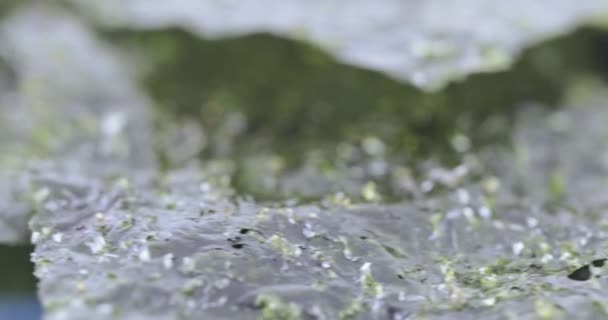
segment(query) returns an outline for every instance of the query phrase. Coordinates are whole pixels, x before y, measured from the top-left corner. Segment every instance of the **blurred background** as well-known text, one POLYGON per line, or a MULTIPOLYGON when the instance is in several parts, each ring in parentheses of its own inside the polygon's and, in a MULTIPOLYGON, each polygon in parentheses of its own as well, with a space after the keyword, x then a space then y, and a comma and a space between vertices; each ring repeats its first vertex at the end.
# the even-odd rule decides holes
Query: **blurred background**
POLYGON ((30 246, 10 246, 4 245, 0 247, 0 254, 3 262, 0 267, 0 319, 40 319, 41 315, 41 309, 36 296, 36 281, 33 275, 33 266, 30 261, 29 256, 33 248, 30 246))

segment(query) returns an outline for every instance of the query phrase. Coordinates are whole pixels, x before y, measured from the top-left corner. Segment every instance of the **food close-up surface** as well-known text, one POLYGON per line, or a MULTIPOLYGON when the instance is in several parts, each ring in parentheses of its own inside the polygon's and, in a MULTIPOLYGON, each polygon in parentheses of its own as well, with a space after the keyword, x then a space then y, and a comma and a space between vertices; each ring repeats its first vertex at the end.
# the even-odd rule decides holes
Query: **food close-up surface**
POLYGON ((0 311, 0 319, 233 320, 608 319, 608 2, 604 0, 374 0, 170 0, 5 0, 0 3, 0 311))

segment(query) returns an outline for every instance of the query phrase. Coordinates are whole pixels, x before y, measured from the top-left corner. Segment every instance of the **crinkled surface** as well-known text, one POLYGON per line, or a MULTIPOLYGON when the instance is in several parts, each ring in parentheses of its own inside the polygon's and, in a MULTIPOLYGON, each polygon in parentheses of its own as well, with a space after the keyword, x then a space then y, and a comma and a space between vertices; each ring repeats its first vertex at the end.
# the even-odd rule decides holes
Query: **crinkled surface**
MULTIPOLYGON (((513 150, 492 146, 479 152, 470 147, 471 140, 457 133, 452 143, 461 165, 446 169, 432 161, 410 168, 377 137, 365 137, 357 148, 347 143, 336 146, 339 159, 318 158, 290 171, 280 171, 281 163, 270 154, 243 159, 210 159, 202 156, 207 144, 229 149, 248 120, 238 113, 219 126, 224 141, 202 130, 195 121, 162 125, 160 133, 152 131, 150 104, 135 84, 127 59, 109 48, 75 15, 51 5, 24 5, 1 22, 0 29, 0 193, 0 241, 12 243, 24 239, 29 215, 35 213, 29 223, 40 298, 47 319, 393 319, 423 318, 546 319, 572 318, 595 319, 608 317, 606 286, 606 226, 604 189, 608 172, 604 93, 575 99, 557 112, 533 107, 523 111, 513 127, 513 150), (249 175, 254 185, 282 191, 273 202, 263 202, 235 192, 235 171, 249 175), (165 162, 166 169, 156 165, 157 156, 165 162)), ((598 1, 552 1, 550 13, 545 6, 523 2, 429 1, 419 4, 351 2, 346 8, 333 3, 181 1, 151 5, 136 1, 77 2, 97 8, 107 22, 136 29, 163 28, 177 24, 203 36, 220 37, 263 31, 316 43, 345 62, 377 70, 428 89, 468 73, 503 68, 524 46, 563 32, 606 5, 598 1), (286 15, 253 14, 271 5, 286 15), (353 11, 364 16, 353 20, 353 11)))
MULTIPOLYGON (((544 159, 553 159, 552 143, 561 142, 561 167, 574 189, 602 178, 600 169, 588 170, 590 155, 605 151, 603 129, 556 131, 556 119, 573 127, 589 127, 602 113, 606 101, 600 96, 576 101, 581 106, 532 116, 525 110, 515 133, 516 150, 533 151, 539 161, 526 160, 525 165, 517 164, 517 153, 491 153, 502 157, 504 167, 483 169, 484 156, 466 155, 460 169, 432 171, 419 185, 423 196, 411 201, 393 204, 365 203, 353 204, 340 193, 306 206, 291 202, 264 204, 245 199, 235 200, 225 178, 196 168, 168 175, 163 181, 147 189, 133 189, 121 184, 98 187, 79 186, 46 180, 37 184, 51 195, 39 204, 42 210, 31 223, 36 250, 33 257, 40 282, 40 295, 49 319, 91 318, 148 319, 197 319, 202 316, 218 319, 401 319, 412 317, 501 319, 509 317, 521 319, 604 318, 607 314, 605 287, 606 219, 601 213, 603 203, 555 195, 578 192, 567 187, 561 191, 551 183, 544 159), (519 193, 517 183, 550 180, 519 193), (547 193, 533 193, 539 188, 547 193), (522 175, 512 176, 517 169, 522 175)), ((606 198, 600 189, 586 188, 587 199, 606 198)))
POLYGON ((567 32, 591 17, 608 10, 607 2, 600 0, 588 0, 573 2, 569 0, 551 0, 530 2, 525 0, 511 1, 488 0, 414 1, 389 0, 377 1, 306 1, 292 0, 288 1, 180 0, 151 5, 147 0, 107 1, 71 0, 86 9, 104 23, 114 26, 132 28, 137 30, 156 29, 178 26, 204 37, 217 38, 264 32, 313 43, 324 49, 343 62, 377 71, 424 89, 437 89, 449 82, 473 73, 505 69, 524 48, 543 40, 567 32))
POLYGON ((352 316, 357 319, 388 319, 392 316, 453 314, 460 311, 465 318, 481 314, 497 318, 513 312, 520 318, 536 318, 540 311, 534 302, 555 303, 567 314, 576 315, 577 310, 588 310, 589 314, 601 314, 588 307, 593 303, 601 303, 607 298, 595 285, 602 286, 603 278, 579 285, 566 277, 572 268, 588 263, 601 250, 607 234, 595 223, 566 210, 553 215, 529 207, 498 205, 490 217, 484 215, 488 208, 476 200, 466 204, 452 200, 467 189, 461 189, 444 197, 410 205, 307 206, 266 208, 246 202, 235 203, 216 198, 194 184, 190 194, 182 187, 160 197, 154 193, 108 190, 80 189, 64 184, 52 188, 52 192, 66 195, 43 204, 47 211, 35 217, 32 226, 36 250, 34 256, 41 297, 49 319, 104 318, 111 314, 118 318, 198 319, 201 314, 218 319, 247 319, 270 311, 255 302, 267 296, 275 296, 306 319, 334 319, 354 304, 362 304, 361 309, 352 316))

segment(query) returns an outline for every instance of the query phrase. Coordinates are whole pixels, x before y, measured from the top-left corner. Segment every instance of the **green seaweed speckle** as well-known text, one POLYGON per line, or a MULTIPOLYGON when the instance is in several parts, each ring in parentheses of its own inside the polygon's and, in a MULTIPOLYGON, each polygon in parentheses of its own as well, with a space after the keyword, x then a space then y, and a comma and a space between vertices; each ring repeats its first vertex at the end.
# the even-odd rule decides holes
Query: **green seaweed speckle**
POLYGON ((284 303, 281 299, 276 296, 270 295, 261 295, 256 298, 255 304, 257 308, 261 308, 261 319, 266 320, 298 320, 302 318, 300 318, 301 312, 300 308, 296 305, 291 303, 284 303))

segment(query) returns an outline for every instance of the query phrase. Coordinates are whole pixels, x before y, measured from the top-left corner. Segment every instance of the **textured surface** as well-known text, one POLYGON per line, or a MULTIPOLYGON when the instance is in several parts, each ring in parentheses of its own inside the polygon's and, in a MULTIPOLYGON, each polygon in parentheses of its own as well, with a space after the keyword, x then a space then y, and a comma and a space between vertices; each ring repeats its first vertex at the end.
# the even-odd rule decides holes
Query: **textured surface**
MULTIPOLYGON (((230 200, 224 179, 202 170, 175 172, 153 188, 135 190, 118 185, 99 188, 57 183, 42 183, 52 196, 41 204, 43 211, 31 222, 36 249, 33 258, 40 281, 40 293, 49 319, 69 319, 77 317, 104 319, 110 315, 126 319, 198 319, 202 315, 216 319, 347 319, 404 319, 409 317, 502 319, 509 316, 520 319, 599 318, 607 316, 604 270, 607 219, 601 213, 605 196, 600 188, 582 188, 603 180, 607 165, 590 158, 608 149, 604 142, 605 129, 560 131, 566 122, 572 128, 587 127, 603 113, 605 99, 601 96, 576 99, 579 107, 551 113, 525 110, 515 134, 516 153, 493 151, 479 157, 467 155, 462 165, 450 171, 436 168, 417 184, 424 196, 413 201, 390 205, 374 204, 350 204, 347 198, 335 194, 314 205, 256 204, 249 200, 230 200), (547 170, 546 160, 553 159, 551 144, 561 144, 560 171, 547 170), (491 155, 504 161, 493 161, 499 172, 479 166, 491 155), (535 159, 517 160, 519 153, 533 152, 535 159), (556 181, 556 172, 565 177, 561 183, 556 181), (585 199, 577 196, 583 190, 585 199)), ((373 191, 363 191, 373 203, 373 191)))
MULTIPOLYGON (((607 227, 605 186, 608 175, 608 138, 605 86, 585 82, 573 90, 567 103, 555 112, 533 104, 522 110, 513 127, 513 148, 493 144, 480 150, 471 147, 472 140, 456 131, 451 142, 456 164, 450 167, 401 155, 378 137, 368 135, 356 144, 338 143, 333 160, 307 152, 303 168, 283 172, 281 159, 263 152, 248 156, 223 150, 233 148, 248 119, 237 113, 221 114, 217 132, 203 131, 195 121, 181 123, 165 113, 153 116, 150 103, 136 84, 128 59, 107 45, 75 13, 50 5, 24 5, 7 15, 0 24, 0 242, 23 242, 29 224, 39 295, 47 319, 407 319, 411 318, 458 319, 599 319, 608 317, 606 287, 607 227), (247 175, 259 185, 282 191, 273 202, 263 202, 235 192, 235 171, 247 175), (217 149, 222 158, 207 157, 207 145, 217 149), (289 198, 283 195, 300 194, 306 200, 289 198)), ((409 4, 386 0, 372 5, 358 0, 343 7, 340 2, 284 2, 176 1, 151 6, 141 1, 73 1, 91 9, 108 25, 144 30, 180 25, 199 35, 212 38, 266 32, 315 43, 345 62, 377 70, 427 89, 470 73, 504 68, 522 48, 572 28, 604 5, 601 1, 552 1, 550 11, 538 3, 485 1, 431 1, 409 4), (270 5, 283 14, 268 16, 264 10, 270 5)))

